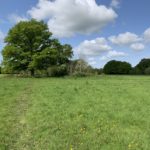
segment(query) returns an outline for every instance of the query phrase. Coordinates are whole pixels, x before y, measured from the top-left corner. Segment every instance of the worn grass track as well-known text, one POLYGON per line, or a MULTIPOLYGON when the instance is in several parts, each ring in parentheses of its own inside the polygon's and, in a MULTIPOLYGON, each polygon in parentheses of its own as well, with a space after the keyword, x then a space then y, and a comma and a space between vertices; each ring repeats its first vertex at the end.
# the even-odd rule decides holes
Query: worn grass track
POLYGON ((0 78, 0 124, 0 149, 29 150, 128 150, 149 150, 150 144, 150 77, 134 76, 99 76, 101 77, 77 78, 78 79, 70 78, 64 78, 56 79, 58 78, 36 79, 0 78))
POLYGON ((0 136, 0 149, 18 149, 17 144, 22 135, 21 134, 23 131, 25 127, 24 124, 24 120, 26 113, 27 109, 28 111, 29 101, 29 96, 32 90, 31 88, 32 88, 30 83, 28 80, 24 81, 24 79, 10 78, 4 78, 0 80, 1 84, 0 93, 0 105, 1 109, 0 118, 0 136))

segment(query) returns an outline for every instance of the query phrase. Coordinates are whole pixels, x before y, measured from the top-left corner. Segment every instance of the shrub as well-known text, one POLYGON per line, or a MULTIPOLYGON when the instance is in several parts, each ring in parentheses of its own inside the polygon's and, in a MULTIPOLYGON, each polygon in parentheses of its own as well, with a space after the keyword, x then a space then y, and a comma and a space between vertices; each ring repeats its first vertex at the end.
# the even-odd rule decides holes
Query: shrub
POLYGON ((34 76, 38 78, 45 77, 47 76, 47 71, 45 70, 36 70, 34 76))
POLYGON ((150 75, 150 67, 149 67, 145 69, 145 73, 146 75, 150 75))
POLYGON ((129 74, 134 75, 138 75, 142 74, 140 69, 136 67, 135 67, 130 70, 129 74))
POLYGON ((67 72, 67 68, 65 64, 64 64, 60 66, 53 66, 48 68, 47 72, 48 76, 55 77, 59 77, 64 76, 68 74, 67 72))
POLYGON ((88 76, 88 74, 83 72, 76 72, 73 74, 71 74, 75 77, 84 77, 88 76))
POLYGON ((95 68, 94 70, 93 68, 93 73, 99 75, 103 74, 103 69, 101 68, 99 69, 95 68))
POLYGON ((91 74, 95 74, 96 71, 89 65, 88 64, 87 62, 82 59, 78 59, 76 60, 70 61, 68 65, 68 71, 70 75, 77 76, 83 76, 84 73, 84 75, 91 74))

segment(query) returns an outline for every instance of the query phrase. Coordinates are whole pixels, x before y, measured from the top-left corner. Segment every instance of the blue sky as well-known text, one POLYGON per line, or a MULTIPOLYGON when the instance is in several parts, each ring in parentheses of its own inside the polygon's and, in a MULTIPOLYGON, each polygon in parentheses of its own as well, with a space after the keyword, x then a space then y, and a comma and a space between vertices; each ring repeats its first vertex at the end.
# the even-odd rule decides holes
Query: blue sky
MULTIPOLYGON (((90 64, 95 67, 102 67, 108 61, 114 59, 119 60, 126 61, 130 62, 133 66, 137 64, 142 58, 150 58, 150 16, 149 18, 150 10, 149 8, 150 4, 150 0, 95 0, 57 0, 53 1, 47 0, 14 0, 10 2, 10 0, 2 0, 0 7, 0 52, 4 45, 3 40, 9 29, 18 22, 22 20, 27 20, 31 18, 34 18, 38 20, 45 20, 48 24, 50 31, 54 32, 54 37, 59 38, 62 43, 67 43, 72 45, 74 52, 74 58, 81 58, 86 60, 90 64)), ((0 57, 1 62, 3 57, 0 57)))

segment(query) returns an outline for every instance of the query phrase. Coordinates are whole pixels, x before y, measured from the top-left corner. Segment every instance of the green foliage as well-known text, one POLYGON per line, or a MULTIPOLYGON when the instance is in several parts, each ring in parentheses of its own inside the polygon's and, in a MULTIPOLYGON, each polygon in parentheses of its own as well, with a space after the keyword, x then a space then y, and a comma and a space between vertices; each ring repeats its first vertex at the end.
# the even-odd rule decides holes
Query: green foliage
POLYGON ((101 67, 100 69, 96 68, 94 69, 92 69, 92 73, 95 74, 99 75, 103 74, 103 69, 101 67))
POLYGON ((142 59, 136 67, 140 70, 141 74, 145 74, 145 70, 150 67, 150 59, 142 59))
POLYGON ((110 61, 104 66, 104 70, 103 68, 105 74, 129 74, 130 70, 132 69, 131 64, 127 63, 128 62, 124 62, 113 60, 111 61, 110 61))
POLYGON ((72 76, 77 77, 85 77, 89 75, 89 74, 82 72, 76 72, 72 74, 72 76))
POLYGON ((144 73, 147 75, 150 75, 150 67, 146 68, 144 73))
POLYGON ((48 75, 48 76, 53 77, 57 77, 64 76, 68 74, 67 70, 67 66, 64 64, 63 65, 57 66, 55 66, 49 67, 47 71, 48 75))
POLYGON ((33 76, 36 70, 47 70, 47 68, 53 65, 59 65, 67 63, 72 56, 72 49, 70 45, 64 44, 66 45, 61 45, 59 41, 57 39, 53 39, 51 38, 52 34, 53 33, 49 32, 48 27, 45 23, 41 21, 41 22, 34 20, 30 20, 32 21, 23 21, 17 24, 11 29, 10 30, 5 40, 6 44, 2 52, 3 56, 3 61, 4 71, 5 69, 8 73, 12 73, 16 72, 19 73, 22 71, 30 71, 33 76))
POLYGON ((37 78, 47 77, 47 71, 45 70, 35 70, 35 75, 33 75, 37 78))
POLYGON ((102 76, 100 77, 74 78, 45 78, 41 79, 31 78, 12 78, 0 77, 0 89, 0 149, 3 150, 149 150, 150 146, 150 91, 149 93, 150 85, 150 77, 139 76, 102 76))
POLYGON ((134 75, 138 75, 142 74, 140 69, 138 67, 134 67, 130 70, 129 74, 134 75))

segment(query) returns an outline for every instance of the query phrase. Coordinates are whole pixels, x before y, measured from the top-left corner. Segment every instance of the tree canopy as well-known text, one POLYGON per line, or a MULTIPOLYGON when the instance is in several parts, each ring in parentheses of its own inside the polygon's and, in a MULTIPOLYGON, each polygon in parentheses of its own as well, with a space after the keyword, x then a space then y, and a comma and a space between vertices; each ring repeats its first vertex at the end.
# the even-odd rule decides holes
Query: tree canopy
POLYGON ((73 55, 72 48, 71 46, 67 44, 63 45, 56 39, 52 38, 52 33, 48 31, 48 26, 42 21, 38 21, 31 19, 33 20, 27 21, 22 21, 17 24, 11 29, 10 29, 6 38, 5 39, 6 45, 2 51, 3 59, 3 67, 6 72, 11 73, 18 73, 22 71, 26 71, 31 73, 31 75, 34 75, 35 70, 47 70, 49 67, 54 66, 58 66, 64 64, 66 64, 72 56, 73 55))
POLYGON ((130 70, 132 69, 131 64, 127 63, 128 62, 124 62, 113 60, 111 61, 110 61, 105 65, 103 70, 105 74, 129 74, 130 70))
POLYGON ((142 59, 139 63, 138 65, 137 63, 137 66, 135 68, 139 69, 140 73, 141 74, 145 74, 146 73, 147 75, 148 69, 149 67, 150 69, 150 59, 147 59, 146 58, 142 59))

